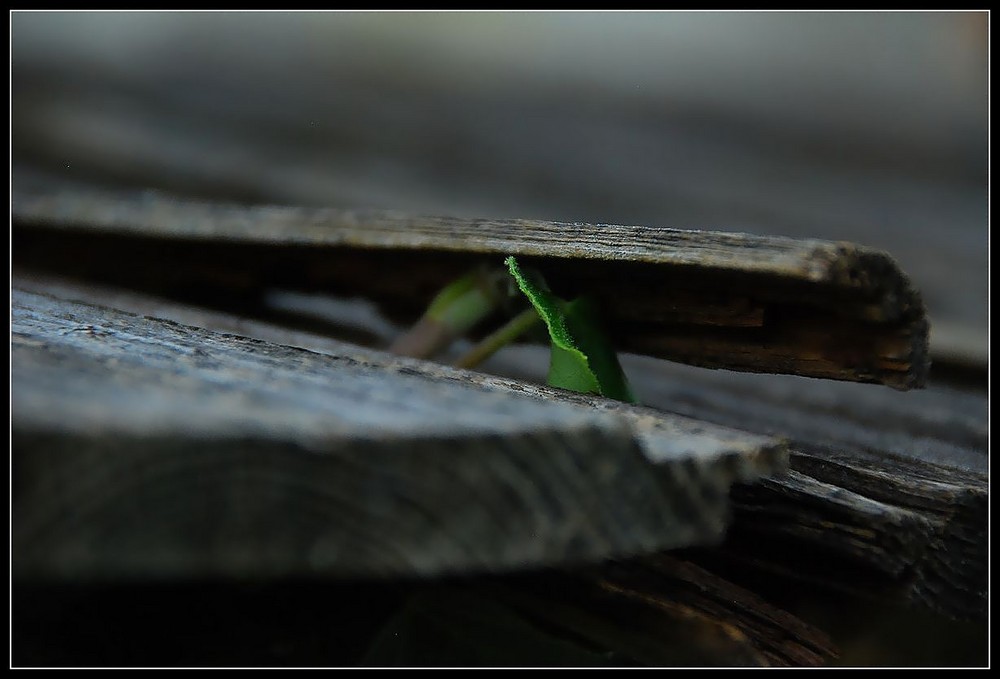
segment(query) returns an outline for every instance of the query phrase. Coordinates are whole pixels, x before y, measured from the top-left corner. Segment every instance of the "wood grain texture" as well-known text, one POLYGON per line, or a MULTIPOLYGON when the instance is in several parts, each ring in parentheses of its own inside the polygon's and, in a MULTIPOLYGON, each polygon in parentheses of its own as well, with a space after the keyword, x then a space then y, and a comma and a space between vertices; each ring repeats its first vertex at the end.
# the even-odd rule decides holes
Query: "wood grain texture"
POLYGON ((487 571, 576 562, 718 540, 725 526, 727 483, 782 468, 787 452, 778 440, 756 436, 740 443, 737 433, 676 418, 668 444, 644 456, 652 426, 640 434, 627 418, 557 397, 559 390, 535 391, 512 381, 469 380, 471 374, 369 352, 325 355, 16 290, 12 299, 12 403, 14 494, 14 568, 19 577, 167 577, 222 574, 240 578, 281 574, 376 575, 487 571))
MULTIPOLYGON (((887 568, 885 559, 862 558, 867 563, 877 563, 900 584, 902 595, 909 600, 956 618, 984 620, 988 614, 988 475, 888 456, 815 455, 802 453, 794 457, 794 467, 816 478, 827 479, 867 502, 879 503, 898 516, 913 515, 911 530, 898 530, 896 535, 870 541, 874 547, 895 542, 910 543, 896 553, 912 553, 897 569, 887 568)), ((850 555, 864 554, 865 548, 843 550, 850 555)), ((860 516, 857 506, 863 504, 857 501, 852 511, 860 516)))
POLYGON ((209 290, 228 287, 250 297, 273 285, 366 296, 382 304, 391 316, 414 321, 437 289, 478 263, 498 264, 504 255, 517 255, 541 271, 562 295, 592 294, 600 305, 613 340, 620 349, 706 366, 761 372, 779 372, 887 384, 902 389, 923 386, 928 368, 927 323, 919 294, 887 254, 850 244, 698 231, 515 220, 479 220, 411 217, 397 214, 321 209, 240 206, 184 201, 153 193, 105 193, 80 189, 30 188, 16 190, 11 213, 16 225, 15 250, 19 261, 137 285, 209 290), (59 256, 84 250, 87 258, 59 256))
POLYGON ((623 363, 647 404, 720 424, 790 439, 792 472, 733 490, 736 513, 728 544, 736 558, 796 578, 881 598, 909 601, 956 618, 981 619, 986 615, 988 596, 988 395, 934 384, 925 390, 902 394, 854 384, 806 380, 788 376, 757 376, 711 372, 629 356, 623 363))
POLYGON ((369 365, 462 382, 551 402, 556 401, 612 414, 625 420, 639 439, 645 456, 661 469, 668 469, 674 476, 663 475, 666 483, 678 486, 681 493, 693 482, 703 484, 703 492, 717 496, 725 495, 733 482, 751 482, 787 467, 787 449, 780 439, 713 425, 693 417, 687 417, 595 396, 570 392, 540 384, 537 379, 544 370, 532 376, 530 366, 547 364, 547 357, 522 353, 521 372, 511 370, 514 364, 509 358, 488 364, 493 373, 472 372, 403 357, 394 356, 313 333, 294 330, 281 325, 205 308, 189 306, 127 290, 16 271, 14 281, 15 289, 113 308, 219 332, 302 348, 334 357, 348 355, 369 365), (494 372, 506 369, 508 376, 494 372))
MULTIPOLYGON (((855 461, 838 461, 835 465, 861 476, 879 477, 876 490, 861 489, 849 482, 830 483, 831 471, 791 472, 764 481, 760 487, 739 487, 733 491, 736 518, 723 551, 735 561, 790 578, 885 601, 894 600, 919 605, 955 619, 986 620, 988 604, 987 487, 984 478, 974 483, 935 482, 932 488, 902 471, 899 464, 863 465, 855 461)), ((793 467, 809 467, 809 459, 793 455, 793 467)))
MULTIPOLYGON (((686 449, 696 441, 711 448, 694 458, 711 465, 721 493, 728 478, 752 478, 774 465, 773 452, 759 436, 785 436, 795 441, 795 475, 774 477, 750 487, 736 487, 736 522, 728 541, 740 562, 751 560, 789 577, 891 599, 909 601, 958 617, 977 618, 984 611, 986 513, 983 509, 987 468, 988 414, 986 396, 941 386, 905 393, 859 384, 705 370, 636 356, 623 356, 623 366, 649 407, 639 409, 596 398, 561 393, 536 383, 544 378, 549 360, 543 347, 506 348, 483 368, 519 380, 473 373, 467 379, 546 398, 563 398, 621 414, 636 425, 648 457, 687 457, 698 451, 686 449), (706 420, 736 429, 704 428, 706 420)), ((116 289, 17 274, 17 286, 218 330, 339 355, 345 345, 320 335, 116 289)), ((347 311, 352 322, 367 321, 352 306, 347 311)), ((373 333, 389 333, 392 329, 372 326, 373 333)))
MULTIPOLYGON (((795 473, 736 488, 735 523, 727 543, 737 561, 754 563, 789 578, 925 606, 955 617, 978 618, 985 604, 986 491, 988 412, 985 395, 937 386, 905 393, 859 384, 705 370, 636 356, 623 356, 623 364, 641 398, 652 407, 639 408, 540 386, 547 369, 547 351, 540 347, 523 346, 503 350, 483 368, 515 379, 437 368, 449 375, 548 399, 563 398, 595 408, 608 409, 632 420, 650 458, 696 458, 718 482, 715 492, 724 492, 727 479, 752 478, 775 467, 778 450, 767 445, 767 436, 786 436, 794 442, 795 473), (709 420, 735 429, 706 426, 709 420), (708 448, 697 456, 696 444, 708 448)), ((16 274, 15 286, 208 328, 336 355, 344 353, 344 344, 324 336, 116 289, 16 274)), ((371 362, 381 360, 381 352, 353 348, 371 362)), ((417 371, 428 364, 411 360, 406 364, 417 371)))
POLYGON ((569 221, 659 225, 859 242, 890 252, 920 288, 932 319, 934 359, 974 361, 985 372, 988 344, 988 33, 981 13, 974 31, 968 15, 844 15, 839 28, 817 15, 708 17, 632 16, 637 28, 608 25, 613 17, 467 17, 474 26, 438 22, 431 14, 404 28, 414 17, 378 17, 396 30, 371 32, 367 19, 286 17, 262 19, 254 30, 279 49, 261 53, 242 18, 220 16, 165 28, 153 18, 113 31, 106 16, 91 17, 100 39, 56 15, 19 18, 36 22, 31 38, 22 29, 12 31, 12 151, 14 161, 45 166, 64 175, 138 189, 151 187, 199 198, 296 205, 389 208, 416 214, 531 217, 569 221), (895 49, 867 37, 891 34, 895 49), (794 41, 771 38, 774 34, 812 37, 794 41), (594 22, 581 40, 578 21, 594 22), (338 37, 303 41, 303 33, 338 37), (833 82, 852 95, 832 95, 833 82), (370 50, 381 39, 393 49, 370 50), (738 56, 720 60, 720 48, 738 56))
POLYGON ((754 375, 721 371, 709 371, 639 356, 623 356, 622 363, 629 375, 635 375, 642 400, 651 406, 757 432, 786 436, 809 449, 820 447, 865 458, 886 454, 983 474, 988 472, 989 413, 987 392, 938 383, 923 389, 902 393, 861 384, 809 379, 784 375, 754 375))

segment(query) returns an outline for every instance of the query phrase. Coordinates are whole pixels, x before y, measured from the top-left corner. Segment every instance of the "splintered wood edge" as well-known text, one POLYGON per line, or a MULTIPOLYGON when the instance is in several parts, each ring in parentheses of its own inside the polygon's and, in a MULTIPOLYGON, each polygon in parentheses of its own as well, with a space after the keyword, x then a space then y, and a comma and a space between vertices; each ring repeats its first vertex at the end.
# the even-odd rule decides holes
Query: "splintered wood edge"
MULTIPOLYGON (((881 383, 904 390, 924 386, 929 367, 928 330, 923 301, 888 254, 848 243, 756 236, 750 234, 524 220, 486 220, 407 216, 396 213, 291 207, 243 206, 177 200, 154 192, 121 193, 68 189, 14 192, 11 217, 19 224, 40 224, 48 228, 138 237, 253 245, 341 247, 363 252, 449 253, 465 256, 520 256, 567 263, 602 262, 607 266, 656 267, 679 272, 738 276, 737 288, 780 299, 794 286, 808 286, 808 303, 823 311, 819 318, 797 318, 797 311, 784 311, 768 338, 744 338, 738 326, 762 324, 762 309, 715 311, 733 319, 735 332, 722 335, 679 332, 673 325, 625 330, 622 349, 709 367, 762 372, 789 372, 817 377, 881 383)), ((702 322, 719 323, 708 309, 702 322)), ((618 296, 627 300, 634 294, 623 289, 618 296)), ((703 308, 703 300, 693 299, 694 310, 703 308)), ((619 280, 622 270, 606 273, 619 280)))
MULTIPOLYGON (((195 365, 247 341, 116 311, 14 291, 13 349, 16 355, 12 412, 15 471, 19 473, 14 529, 18 574, 43 573, 64 577, 79 571, 93 576, 194 573, 252 574, 315 571, 341 575, 465 572, 576 562, 718 540, 725 525, 730 461, 717 466, 676 459, 640 465, 639 443, 620 418, 565 403, 548 403, 548 407, 567 409, 579 423, 566 431, 518 431, 507 437, 486 432, 448 439, 446 460, 431 449, 441 449, 441 436, 415 435, 404 443, 411 453, 400 457, 402 438, 314 432, 301 442, 293 436, 236 435, 225 426, 214 436, 192 418, 193 431, 118 431, 107 411, 95 420, 86 416, 101 394, 79 401, 81 389, 99 389, 102 372, 149 385, 151 374, 112 346, 114 338, 156 344, 157 327, 167 333, 153 362, 195 365), (185 480, 196 467, 201 481, 233 501, 268 498, 273 477, 292 490, 279 505, 313 518, 284 526, 279 513, 265 521, 261 514, 217 507, 199 521, 220 521, 221 542, 205 552, 187 529, 178 534, 155 520, 162 511, 184 524, 185 506, 185 480), (358 526, 336 528, 322 506, 332 502, 362 523, 372 498, 333 488, 342 476, 358 488, 399 477, 389 486, 425 511, 388 524, 376 516, 360 539, 358 526), (548 488, 485 492, 476 485, 497 476, 482 468, 508 469, 513 465, 548 488), (506 497, 523 492, 526 510, 488 511, 476 521, 475 499, 506 497), (447 478, 465 480, 446 494, 406 480, 434 476, 434 459, 448 464, 447 478), (88 346, 96 352, 83 377, 74 381, 69 360, 88 346), (538 491, 563 508, 551 516, 528 500, 538 491), (475 534, 496 533, 477 548, 462 528, 471 520, 477 526, 475 534), (589 517, 585 526, 558 521, 559 512, 589 517), (459 489, 472 495, 464 509, 441 498, 460 497, 459 489), (246 534, 226 549, 226 538, 263 528, 263 535, 246 534), (280 559, 270 545, 275 539, 289 549, 280 559), (108 530, 117 537, 113 546, 97 538, 108 530), (507 521, 529 530, 520 539, 507 521), (47 377, 31 370, 35 362, 47 370, 47 377), (324 442, 326 453, 316 456, 317 441, 324 442), (507 518, 495 530, 489 530, 499 515, 507 518), (79 414, 85 422, 60 422, 79 414), (31 327, 50 324, 49 332, 31 327)), ((362 357, 341 357, 369 371, 435 381, 440 389, 483 389, 457 375, 435 377, 405 365, 365 364, 362 357)), ((307 371, 331 362, 306 350, 255 343, 236 367, 245 371, 257 350, 271 361, 298 360, 307 371)), ((168 375, 164 387, 173 392, 182 384, 168 375)), ((511 392, 492 387, 486 391, 518 400, 511 392)))
POLYGON ((896 599, 924 606, 954 619, 985 620, 988 607, 988 479, 985 474, 969 473, 886 454, 870 461, 846 456, 795 452, 792 457, 792 471, 751 486, 735 487, 732 494, 735 518, 726 550, 740 560, 747 560, 767 570, 880 599, 896 599), (819 549, 823 559, 814 558, 819 549))

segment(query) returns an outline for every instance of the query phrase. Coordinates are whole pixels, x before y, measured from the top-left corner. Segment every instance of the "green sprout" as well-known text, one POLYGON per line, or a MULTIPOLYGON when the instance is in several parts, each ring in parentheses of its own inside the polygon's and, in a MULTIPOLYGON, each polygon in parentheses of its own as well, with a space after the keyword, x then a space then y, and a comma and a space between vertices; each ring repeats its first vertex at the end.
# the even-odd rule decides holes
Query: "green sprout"
MULTIPOLYGON (((600 326, 595 305, 586 296, 567 302, 554 295, 538 272, 521 268, 514 257, 507 257, 505 264, 518 289, 527 297, 531 305, 478 343, 455 363, 458 367, 469 368, 476 366, 500 349, 544 322, 549 334, 551 350, 547 383, 552 386, 583 393, 591 393, 631 403, 636 402, 612 345, 600 326)), ((437 295, 419 322, 393 344, 390 350, 399 354, 425 358, 436 355, 499 308, 504 300, 495 273, 480 270, 451 283, 437 295)))
POLYGON ((583 393, 594 393, 611 398, 632 403, 636 401, 613 348, 600 326, 594 304, 584 296, 568 302, 556 297, 538 273, 522 270, 514 257, 508 257, 505 262, 511 274, 538 314, 547 325, 551 341, 550 367, 547 380, 549 385, 583 393))
POLYGON ((429 358, 437 355, 480 322, 495 312, 502 301, 498 276, 493 272, 480 269, 468 274, 446 286, 434 299, 420 320, 414 326, 395 341, 389 349, 392 353, 420 358, 429 358))

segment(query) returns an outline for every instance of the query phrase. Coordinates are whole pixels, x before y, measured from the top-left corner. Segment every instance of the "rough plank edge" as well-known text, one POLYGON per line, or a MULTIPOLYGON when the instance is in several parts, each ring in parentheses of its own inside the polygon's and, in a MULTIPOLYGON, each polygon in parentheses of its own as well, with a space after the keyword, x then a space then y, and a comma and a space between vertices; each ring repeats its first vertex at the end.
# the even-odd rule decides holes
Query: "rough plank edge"
MULTIPOLYGON (((669 503, 671 509, 659 521, 660 529, 655 529, 649 524, 649 535, 630 546, 622 544, 609 550, 608 554, 627 552, 636 553, 673 546, 680 546, 694 542, 714 541, 720 538, 726 522, 725 510, 726 504, 725 495, 732 478, 738 476, 742 478, 759 473, 760 460, 754 461, 748 469, 742 469, 731 454, 722 454, 714 457, 705 464, 691 464, 691 460, 677 458, 660 460, 657 475, 659 481, 655 484, 661 494, 668 486, 677 491, 669 503), (697 500, 697 504, 709 510, 714 506, 718 510, 706 511, 704 515, 691 516, 689 500, 697 500), (674 512, 677 517, 688 516, 686 520, 675 522, 664 518, 674 512), (666 539, 664 531, 670 532, 673 537, 666 539), (681 503, 681 497, 688 498, 681 503)), ((32 560, 29 550, 19 548, 15 565, 22 576, 27 573, 51 571, 43 558, 32 560)), ((52 432, 58 441, 49 440, 50 446, 45 446, 46 449, 79 449, 87 442, 71 432, 66 436, 62 436, 57 432, 52 432)), ((504 568, 524 565, 528 563, 542 561, 525 554, 515 554, 507 560, 494 561, 486 560, 490 564, 504 568)), ((402 564, 401 569, 389 569, 393 572, 445 572, 447 567, 422 564, 402 564)), ((40 436, 44 437, 45 433, 34 431, 30 426, 26 428, 15 419, 15 440, 25 441, 40 436)), ((781 445, 770 445, 762 457, 766 466, 768 460, 772 461, 783 462, 781 445)), ((226 572, 245 575, 246 564, 238 561, 233 563, 213 564, 226 572)), ((578 560, 598 558, 601 554, 584 550, 575 553, 571 550, 564 555, 578 560)), ((125 560, 125 570, 134 572, 137 565, 152 566, 151 562, 139 558, 132 567, 128 567, 128 560, 137 556, 133 554, 125 560)), ((462 562, 462 568, 490 568, 482 562, 477 566, 474 558, 473 562, 462 562)), ((420 374, 415 368, 393 364, 396 370, 420 374)), ((453 375, 447 379, 464 381, 462 371, 452 371, 453 375)), ((637 457, 641 457, 638 441, 630 437, 629 441, 636 449, 637 457)), ((90 448, 99 447, 100 441, 88 440, 90 448)), ((28 459, 22 457, 17 467, 23 469, 28 459)), ((87 327, 100 335, 101 330, 92 325, 87 327)), ((101 570, 100 564, 94 561, 92 570, 101 570)), ((28 535, 27 542, 21 541, 22 547, 35 539, 28 535)), ((45 467, 54 469, 59 467, 54 461, 45 467)), ((86 310, 75 304, 74 308, 81 313, 86 310)), ((75 547, 71 544, 67 547, 71 556, 75 547)), ((111 564, 110 571, 122 566, 121 562, 117 566, 111 564)), ((49 545, 59 546, 61 538, 49 545)), ((61 572, 58 564, 54 567, 56 573, 61 572)), ((121 443, 127 447, 128 441, 123 439, 121 443)), ((621 529, 628 530, 631 528, 621 525, 621 529)), ((41 517, 41 523, 46 523, 45 517, 41 517)), ((76 474, 70 474, 71 479, 76 478, 76 474)), ((348 568, 347 573, 357 573, 348 568)), ((247 444, 236 442, 239 447, 247 444)), ((753 437, 762 441, 768 441, 759 437, 753 437)), ((24 295, 15 295, 16 300, 24 295)), ((422 362, 412 361, 412 365, 422 362)), ((169 454, 163 460, 169 460, 169 454)), ((425 374, 428 366, 424 365, 425 374)), ((23 507, 20 515, 24 516, 23 507)))
MULTIPOLYGON (((119 235, 189 239, 194 241, 343 247, 394 252, 540 257, 566 261, 583 260, 664 266, 669 269, 726 272, 818 286, 841 293, 854 292, 870 301, 856 313, 903 314, 890 323, 895 329, 882 339, 890 344, 868 359, 874 364, 855 379, 887 383, 902 390, 923 386, 929 368, 928 331, 922 298, 889 254, 850 243, 757 236, 749 234, 644 227, 517 220, 483 220, 407 216, 396 213, 267 206, 245 206, 177 200, 151 191, 142 194, 74 189, 14 190, 11 215, 18 224, 119 235), (906 343, 904 353, 891 344, 906 343)), ((822 369, 815 376, 850 379, 848 364, 836 370, 822 369)), ((762 370, 777 370, 783 359, 775 355, 762 370)), ((684 360, 685 350, 674 347, 667 354, 684 360)), ((851 332, 875 332, 863 325, 851 332)), ((728 367, 711 360, 703 365, 728 367)), ((798 370, 811 374, 805 365, 798 370)))

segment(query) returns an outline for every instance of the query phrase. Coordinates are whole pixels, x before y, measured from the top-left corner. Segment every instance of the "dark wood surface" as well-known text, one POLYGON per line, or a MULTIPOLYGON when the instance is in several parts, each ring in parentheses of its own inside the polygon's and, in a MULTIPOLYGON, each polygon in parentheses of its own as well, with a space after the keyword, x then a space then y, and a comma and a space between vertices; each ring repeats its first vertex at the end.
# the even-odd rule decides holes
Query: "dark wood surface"
POLYGON ((569 298, 586 293, 597 301, 617 348, 704 366, 884 383, 903 389, 924 385, 928 369, 927 322, 919 295, 888 255, 851 244, 722 233, 601 225, 411 217, 393 214, 198 203, 152 194, 118 194, 45 185, 33 190, 28 182, 15 191, 12 212, 16 230, 14 242, 19 262, 132 284, 177 289, 208 288, 204 294, 222 294, 233 288, 250 297, 269 287, 280 286, 371 298, 403 320, 415 321, 438 289, 482 262, 500 268, 504 255, 517 255, 544 273, 552 286, 569 298), (86 249, 87 259, 73 255, 86 249))
POLYGON ((703 370, 631 356, 624 361, 627 372, 640 376, 635 387, 649 405, 676 413, 694 413, 708 421, 790 440, 792 473, 734 492, 738 508, 731 536, 735 551, 751 562, 768 563, 784 573, 880 597, 915 600, 952 616, 981 619, 987 614, 988 586, 989 399, 985 392, 943 384, 905 394, 863 385, 780 376, 745 375, 703 370))

